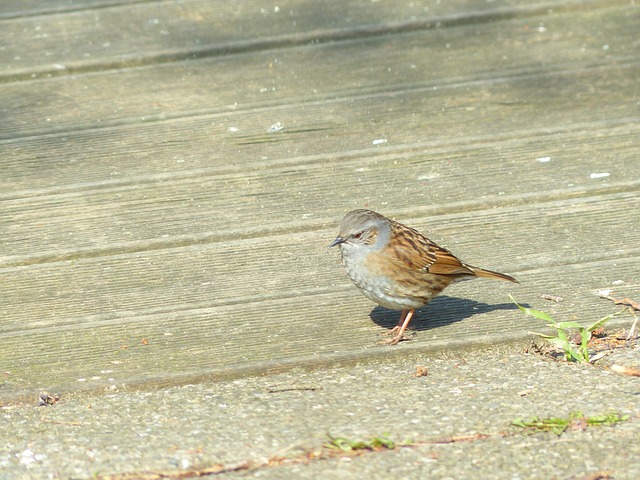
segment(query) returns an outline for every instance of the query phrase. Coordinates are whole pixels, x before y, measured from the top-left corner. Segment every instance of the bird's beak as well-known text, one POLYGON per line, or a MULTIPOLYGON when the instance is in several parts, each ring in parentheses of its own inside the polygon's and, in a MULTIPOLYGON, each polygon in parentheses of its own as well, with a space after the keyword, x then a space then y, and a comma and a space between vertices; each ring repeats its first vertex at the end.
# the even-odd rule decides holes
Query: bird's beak
POLYGON ((340 244, 344 243, 346 240, 347 239, 338 236, 328 247, 333 247, 340 244))

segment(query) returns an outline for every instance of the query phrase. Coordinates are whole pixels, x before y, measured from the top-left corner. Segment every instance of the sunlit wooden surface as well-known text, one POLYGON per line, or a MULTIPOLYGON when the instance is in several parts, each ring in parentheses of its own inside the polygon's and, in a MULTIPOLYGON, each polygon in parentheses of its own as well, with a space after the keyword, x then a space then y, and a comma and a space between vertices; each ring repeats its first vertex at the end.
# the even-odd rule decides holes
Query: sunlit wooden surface
POLYGON ((5 402, 47 390, 103 389, 113 385, 167 384, 225 377, 419 350, 427 352, 523 338, 541 325, 516 311, 508 296, 564 318, 591 321, 613 309, 593 292, 611 287, 622 297, 640 298, 640 35, 640 8, 627 1, 352 1, 212 2, 203 0, 122 2, 113 0, 55 1, 4 1, 0 11, 0 396, 5 402), (335 249, 328 249, 340 218, 352 208, 371 208, 422 230, 469 263, 509 273, 523 282, 520 286, 480 280, 458 284, 417 314, 415 340, 391 347, 377 345, 378 335, 396 323, 398 313, 375 307, 348 282, 335 249), (540 294, 562 295, 562 304, 545 303, 540 294))

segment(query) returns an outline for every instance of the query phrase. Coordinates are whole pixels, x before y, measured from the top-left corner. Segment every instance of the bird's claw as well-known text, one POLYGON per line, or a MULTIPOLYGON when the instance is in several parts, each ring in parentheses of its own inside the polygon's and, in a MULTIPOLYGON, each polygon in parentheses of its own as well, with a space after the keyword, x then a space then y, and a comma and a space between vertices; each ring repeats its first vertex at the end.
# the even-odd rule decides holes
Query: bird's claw
POLYGON ((395 335, 395 336, 389 339, 385 339, 380 342, 382 344, 391 345, 389 346, 395 345, 403 341, 409 341, 413 339, 413 335, 409 337, 408 337, 404 335, 395 335))
POLYGON ((401 326, 395 326, 395 327, 389 330, 385 331, 380 334, 382 336, 389 336, 396 335, 398 331, 399 333, 400 327, 401 326))

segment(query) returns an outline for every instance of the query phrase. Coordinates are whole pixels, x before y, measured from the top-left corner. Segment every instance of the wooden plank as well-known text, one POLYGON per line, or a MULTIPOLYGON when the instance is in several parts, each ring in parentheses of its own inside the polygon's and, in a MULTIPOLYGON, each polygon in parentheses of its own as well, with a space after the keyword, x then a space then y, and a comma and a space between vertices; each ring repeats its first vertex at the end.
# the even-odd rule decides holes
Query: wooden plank
POLYGON ((444 25, 493 20, 517 15, 538 14, 554 10, 578 10, 625 3, 608 1, 549 1, 524 5, 507 1, 478 2, 470 9, 468 3, 462 0, 445 2, 415 1, 398 8, 395 2, 384 2, 327 0, 319 3, 296 0, 284 0, 276 5, 265 5, 261 0, 249 0, 241 2, 210 2, 206 0, 187 0, 158 2, 123 3, 108 7, 93 8, 93 2, 86 3, 89 8, 66 13, 29 17, 15 17, 16 8, 9 8, 0 31, 0 65, 6 66, 0 73, 4 79, 26 79, 91 70, 98 70, 222 54, 232 51, 246 51, 389 33, 439 27, 444 25))
MULTIPOLYGON (((463 90, 484 87, 503 90, 503 97, 494 101, 508 103, 515 111, 524 104, 539 100, 540 89, 569 88, 565 78, 579 75, 579 69, 615 65, 615 69, 637 60, 634 49, 605 47, 609 45, 623 45, 635 34, 640 18, 636 8, 629 7, 510 20, 482 25, 472 24, 438 30, 336 43, 274 50, 106 72, 0 85, 0 94, 4 99, 1 109, 6 118, 0 125, 0 139, 59 132, 65 137, 72 130, 95 129, 130 124, 142 127, 145 123, 185 117, 206 117, 215 134, 215 125, 227 125, 223 118, 241 117, 249 110, 261 110, 263 120, 248 131, 256 135, 265 133, 274 120, 283 115, 282 105, 293 105, 299 111, 311 111, 321 102, 332 104, 336 110, 329 125, 312 125, 306 128, 328 128, 340 118, 346 102, 363 97, 379 100, 413 89, 428 97, 443 97, 437 110, 478 109, 477 101, 456 98, 463 90), (532 28, 531 23, 544 23, 544 32, 532 28)), ((294 130, 300 116, 286 118, 285 128, 294 130)), ((426 124, 425 114, 435 113, 428 110, 417 116, 426 124)), ((239 134, 248 134, 246 125, 239 134)), ((588 95, 588 85, 582 89, 588 95)))
POLYGON ((411 89, 391 94, 321 102, 280 108, 277 112, 253 110, 232 114, 178 119, 170 121, 58 135, 5 142, 5 174, 0 181, 2 197, 29 196, 29 190, 53 184, 50 193, 75 185, 79 188, 117 182, 131 183, 141 176, 147 176, 149 180, 164 180, 185 170, 192 176, 247 167, 258 168, 276 164, 283 159, 295 163, 306 158, 314 162, 325 162, 337 155, 348 156, 375 154, 383 150, 390 153, 409 148, 426 152, 437 147, 501 140, 506 144, 519 137, 637 123, 637 110, 627 93, 633 88, 640 66, 628 66, 620 69, 597 69, 585 71, 578 75, 527 76, 491 85, 470 85, 465 88, 442 88, 427 95, 424 89, 411 89), (283 134, 267 135, 265 130, 278 118, 289 126, 283 134), (373 141, 381 138, 388 139, 382 146, 371 145, 373 141), (239 132, 230 132, 229 127, 237 128, 239 132))
MULTIPOLYGON (((549 311, 559 319, 576 319, 587 324, 612 312, 611 304, 597 298, 590 290, 607 287, 622 278, 635 279, 640 266, 637 258, 628 260, 619 259, 542 269, 518 276, 526 282, 519 290, 505 284, 476 281, 454 286, 419 314, 413 327, 419 331, 414 340, 396 348, 376 345, 378 335, 397 321, 397 315, 375 308, 356 292, 338 291, 328 294, 303 297, 304 307, 293 308, 291 299, 270 300, 191 311, 163 313, 129 319, 125 322, 100 322, 81 329, 60 327, 4 335, 0 359, 3 363, 4 383, 0 395, 5 402, 35 394, 39 391, 102 390, 114 385, 120 388, 136 388, 144 384, 158 386, 261 374, 297 367, 310 367, 347 361, 352 362, 368 358, 396 356, 418 351, 428 355, 448 350, 457 352, 482 343, 503 343, 525 338, 526 332, 542 330, 543 324, 523 315, 510 304, 507 295, 512 292, 518 299, 535 299, 542 293, 561 294, 566 301, 556 306, 537 300, 531 306, 549 311), (576 278, 581 279, 581 288, 575 291, 576 278)), ((637 285, 617 288, 624 295, 638 295, 637 285)), ((628 315, 617 320, 629 321, 628 315)))
MULTIPOLYGON (((3 307, 4 320, 0 332, 115 319, 125 322, 129 318, 165 311, 185 310, 329 292, 336 278, 348 283, 342 271, 336 268, 338 252, 325 248, 335 235, 336 226, 313 232, 289 233, 272 237, 221 241, 208 244, 3 269, 2 298, 10 300, 3 307)), ((492 263, 486 268, 521 271, 568 263, 588 262, 637 254, 638 231, 628 228, 627 218, 632 224, 640 220, 637 193, 631 192, 617 194, 479 211, 435 216, 426 229, 424 219, 415 219, 411 224, 426 231, 435 239, 450 238, 444 243, 472 264, 492 263), (589 239, 578 246, 570 241, 576 236, 589 239), (602 226, 593 230, 594 222, 602 226)))

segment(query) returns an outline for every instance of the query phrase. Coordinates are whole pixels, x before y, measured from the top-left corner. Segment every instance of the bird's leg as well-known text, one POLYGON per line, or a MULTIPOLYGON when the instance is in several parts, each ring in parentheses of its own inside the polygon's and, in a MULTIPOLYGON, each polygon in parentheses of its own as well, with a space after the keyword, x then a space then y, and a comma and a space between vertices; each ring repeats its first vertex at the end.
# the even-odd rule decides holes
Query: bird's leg
POLYGON ((410 310, 405 310, 401 316, 401 320, 398 326, 397 326, 392 330, 396 330, 399 325, 398 333, 392 338, 383 342, 390 345, 394 345, 400 342, 400 341, 407 340, 403 335, 407 327, 408 326, 415 311, 415 309, 408 309, 410 310))
POLYGON ((408 309, 404 309, 401 313, 400 318, 396 326, 393 328, 382 333, 381 335, 385 336, 389 336, 394 335, 400 330, 409 311, 408 309))

